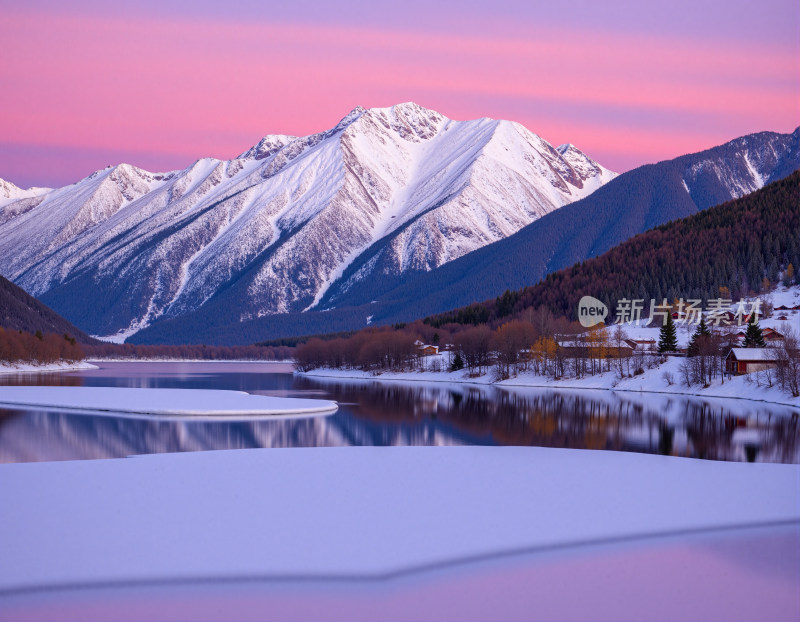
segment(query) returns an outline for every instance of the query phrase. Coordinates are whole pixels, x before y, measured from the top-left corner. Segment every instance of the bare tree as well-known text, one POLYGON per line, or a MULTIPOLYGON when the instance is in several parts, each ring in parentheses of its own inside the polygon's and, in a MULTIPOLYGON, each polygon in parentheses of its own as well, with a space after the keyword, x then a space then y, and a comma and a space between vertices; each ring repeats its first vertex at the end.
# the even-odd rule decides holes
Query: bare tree
POLYGON ((776 363, 776 371, 777 381, 783 390, 787 391, 794 397, 800 396, 800 339, 794 330, 790 329, 785 332, 783 341, 774 349, 773 356, 776 363))

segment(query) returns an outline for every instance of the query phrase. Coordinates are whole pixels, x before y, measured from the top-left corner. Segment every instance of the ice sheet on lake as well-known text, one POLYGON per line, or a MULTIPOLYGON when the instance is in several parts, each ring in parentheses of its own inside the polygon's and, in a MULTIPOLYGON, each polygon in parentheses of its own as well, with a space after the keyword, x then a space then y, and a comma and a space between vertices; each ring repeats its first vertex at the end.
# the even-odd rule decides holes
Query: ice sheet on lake
POLYGON ((324 400, 288 398, 248 394, 241 391, 194 389, 33 386, 0 386, 0 405, 99 412, 167 416, 225 416, 296 415, 332 413, 338 408, 335 402, 324 400))

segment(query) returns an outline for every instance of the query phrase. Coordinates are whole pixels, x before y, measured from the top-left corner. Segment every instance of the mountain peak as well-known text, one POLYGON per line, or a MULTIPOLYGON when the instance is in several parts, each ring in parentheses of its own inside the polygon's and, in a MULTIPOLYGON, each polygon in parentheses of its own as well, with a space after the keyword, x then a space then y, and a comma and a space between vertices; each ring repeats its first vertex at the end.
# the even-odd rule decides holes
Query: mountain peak
POLYGON ((390 107, 378 108, 371 108, 363 113, 363 117, 399 134, 402 138, 411 142, 432 138, 450 119, 434 110, 428 109, 413 102, 404 102, 390 107))
POLYGON ((20 191, 22 190, 17 186, 11 182, 0 179, 0 196, 3 196, 7 198, 13 193, 20 191))
POLYGON ((51 191, 51 188, 32 187, 25 189, 18 187, 12 182, 0 179, 0 201, 4 201, 7 199, 13 200, 40 195, 51 191))
POLYGON ((266 135, 255 145, 246 151, 239 155, 236 159, 245 159, 252 158, 258 160, 264 159, 275 153, 290 142, 296 139, 296 136, 282 135, 278 134, 276 135, 266 135))
POLYGON ((367 109, 359 105, 351 110, 346 116, 342 118, 339 122, 330 132, 334 133, 347 127, 367 112, 367 109))

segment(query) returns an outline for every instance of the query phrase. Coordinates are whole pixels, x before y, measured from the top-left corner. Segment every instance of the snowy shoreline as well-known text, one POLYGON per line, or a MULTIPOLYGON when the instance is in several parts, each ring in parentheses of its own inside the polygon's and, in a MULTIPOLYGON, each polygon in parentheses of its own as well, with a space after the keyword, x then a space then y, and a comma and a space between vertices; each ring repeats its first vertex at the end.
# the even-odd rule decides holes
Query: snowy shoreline
MULTIPOLYGON (((409 382, 429 382, 467 384, 508 388, 532 388, 558 390, 600 390, 619 392, 710 398, 746 400, 800 408, 800 397, 794 398, 777 387, 759 387, 747 376, 739 376, 726 380, 724 384, 717 381, 707 389, 683 386, 679 380, 679 364, 684 359, 674 358, 655 368, 646 370, 643 374, 629 378, 619 379, 613 371, 577 379, 573 378, 557 380, 523 371, 516 376, 505 380, 494 381, 490 372, 477 377, 469 377, 467 370, 454 371, 439 371, 385 372, 378 374, 356 370, 342 370, 323 368, 307 371, 294 371, 298 376, 355 380, 409 382), (672 374, 675 379, 671 385, 663 378, 664 372, 672 374)), ((435 355, 428 359, 440 358, 441 367, 446 367, 447 360, 446 355, 435 355)))
POLYGON ((76 362, 64 362, 43 364, 29 363, 15 363, 11 364, 4 362, 0 362, 0 375, 5 374, 21 374, 42 373, 55 372, 76 371, 97 369, 99 368, 95 365, 85 361, 80 361, 76 362))

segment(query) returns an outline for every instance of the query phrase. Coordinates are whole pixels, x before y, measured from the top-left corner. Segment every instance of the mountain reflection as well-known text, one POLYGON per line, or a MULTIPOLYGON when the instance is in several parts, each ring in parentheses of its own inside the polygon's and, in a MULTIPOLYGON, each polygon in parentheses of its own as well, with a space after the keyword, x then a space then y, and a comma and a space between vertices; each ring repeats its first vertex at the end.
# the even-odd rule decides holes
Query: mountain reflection
POLYGON ((142 366, 121 365, 92 372, 17 377, 17 384, 82 384, 96 386, 136 386, 235 389, 270 395, 306 396, 337 400, 340 410, 331 416, 284 420, 214 421, 141 419, 33 410, 0 410, 0 462, 109 458, 151 453, 275 447, 314 447, 318 446, 494 444, 645 452, 719 460, 800 462, 798 412, 792 408, 738 400, 707 400, 689 397, 603 391, 512 389, 464 385, 345 381, 298 377, 285 373, 255 373, 252 367, 210 368, 200 364, 179 373, 145 373, 142 366))

